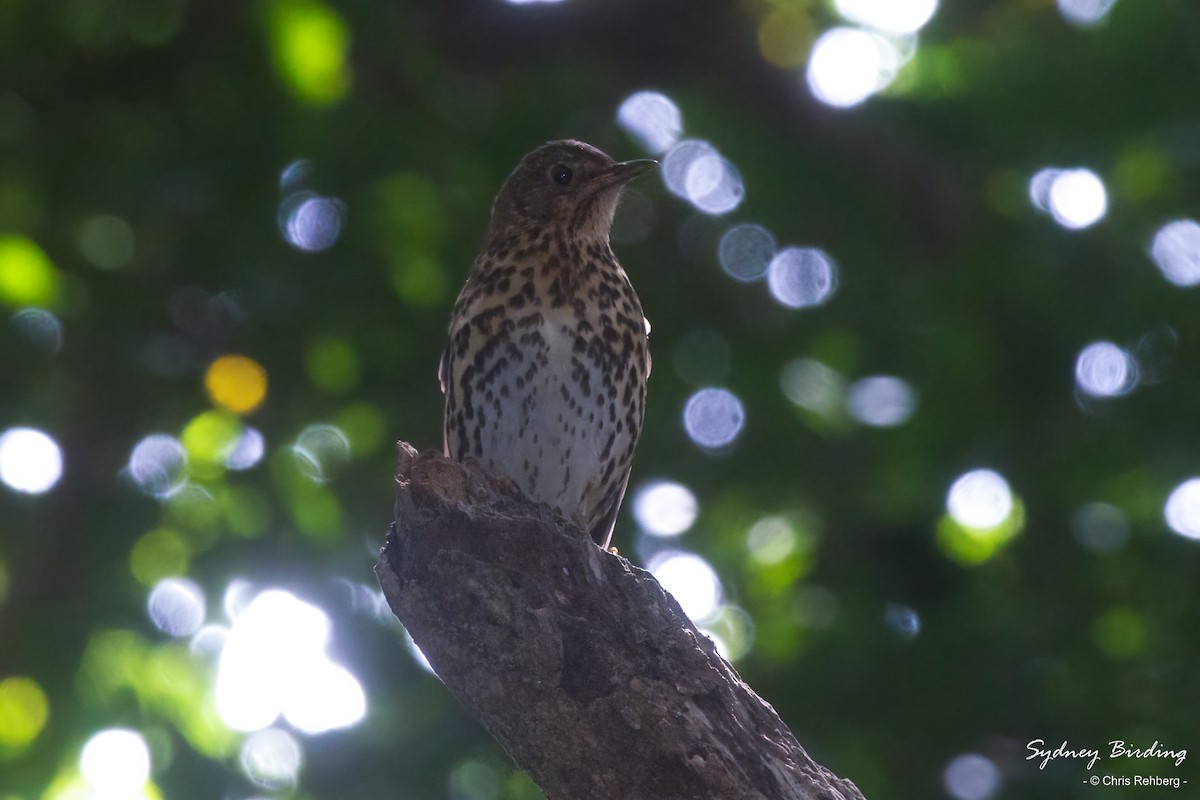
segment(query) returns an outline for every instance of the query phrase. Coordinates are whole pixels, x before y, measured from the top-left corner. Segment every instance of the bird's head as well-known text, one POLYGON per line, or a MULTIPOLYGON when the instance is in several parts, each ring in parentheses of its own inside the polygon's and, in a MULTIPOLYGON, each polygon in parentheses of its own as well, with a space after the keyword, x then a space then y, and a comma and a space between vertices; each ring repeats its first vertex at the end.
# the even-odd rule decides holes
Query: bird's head
POLYGON ((558 140, 542 145, 525 156, 506 180, 493 204, 488 236, 494 239, 520 233, 530 227, 560 227, 572 237, 606 241, 622 189, 625 184, 656 166, 657 162, 647 159, 617 162, 595 147, 576 140, 558 140))

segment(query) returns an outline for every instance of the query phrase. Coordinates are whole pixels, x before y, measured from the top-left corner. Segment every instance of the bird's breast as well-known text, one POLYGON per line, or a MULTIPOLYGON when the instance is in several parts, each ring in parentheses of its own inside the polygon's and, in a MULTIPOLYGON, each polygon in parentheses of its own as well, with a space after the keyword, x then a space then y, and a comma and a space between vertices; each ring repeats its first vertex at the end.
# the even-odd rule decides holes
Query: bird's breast
POLYGON ((523 276, 519 268, 508 276, 507 291, 498 291, 505 279, 495 280, 496 292, 481 293, 465 306, 451 333, 451 359, 447 390, 447 441, 452 457, 479 459, 488 469, 511 478, 532 498, 588 520, 596 514, 614 475, 624 480, 644 414, 647 349, 645 322, 632 289, 622 291, 628 280, 593 280, 584 292, 574 292, 555 303, 557 295, 538 286, 538 274, 523 276))

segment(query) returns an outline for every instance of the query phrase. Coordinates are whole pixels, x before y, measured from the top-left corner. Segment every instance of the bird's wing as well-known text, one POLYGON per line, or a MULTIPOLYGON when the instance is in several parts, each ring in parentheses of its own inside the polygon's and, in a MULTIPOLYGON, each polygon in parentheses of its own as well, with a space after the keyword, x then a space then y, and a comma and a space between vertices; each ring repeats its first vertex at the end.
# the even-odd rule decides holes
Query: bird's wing
POLYGON ((448 336, 440 357, 438 368, 438 379, 443 396, 447 394, 449 374, 451 343, 448 336))
MULTIPOLYGON (((438 379, 443 395, 446 395, 446 402, 450 402, 448 394, 450 375, 451 343, 448 336, 439 361, 438 372, 438 379)), ((443 426, 443 455, 450 458, 447 424, 448 414, 444 413, 443 426)))
POLYGON ((619 490, 615 495, 614 500, 601 518, 594 524, 589 532, 592 540, 604 550, 609 550, 615 527, 616 519, 626 491, 629 479, 629 473, 627 470, 619 490))
POLYGON ((645 329, 647 342, 645 365, 646 369, 646 378, 648 379, 651 373, 652 365, 652 361, 650 349, 648 343, 651 331, 651 324, 648 318, 644 318, 645 329))

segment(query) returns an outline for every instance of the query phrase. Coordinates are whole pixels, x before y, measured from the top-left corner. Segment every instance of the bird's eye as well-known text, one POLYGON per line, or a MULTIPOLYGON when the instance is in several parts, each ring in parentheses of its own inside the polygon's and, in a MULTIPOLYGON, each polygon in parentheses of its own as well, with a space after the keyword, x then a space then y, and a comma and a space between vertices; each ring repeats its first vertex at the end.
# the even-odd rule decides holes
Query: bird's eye
POLYGON ((573 176, 572 170, 566 166, 561 164, 557 164, 551 168, 551 176, 555 183, 565 187, 571 184, 573 176))

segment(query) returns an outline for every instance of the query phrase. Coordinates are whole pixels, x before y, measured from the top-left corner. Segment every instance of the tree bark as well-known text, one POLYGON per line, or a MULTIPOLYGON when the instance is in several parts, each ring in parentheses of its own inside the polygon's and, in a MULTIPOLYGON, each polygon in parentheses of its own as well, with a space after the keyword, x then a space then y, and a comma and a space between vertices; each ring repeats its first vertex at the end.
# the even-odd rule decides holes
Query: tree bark
POLYGON ((511 482, 494 477, 475 464, 457 464, 436 453, 420 454, 401 442, 394 525, 375 571, 390 605, 446 685, 553 800, 672 800, 784 798, 806 800, 864 800, 855 785, 813 762, 771 707, 747 686, 649 573, 595 546, 584 531, 546 506, 530 503, 511 482))

